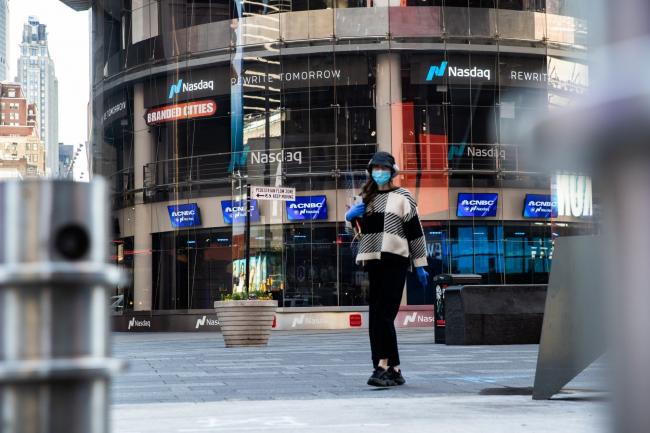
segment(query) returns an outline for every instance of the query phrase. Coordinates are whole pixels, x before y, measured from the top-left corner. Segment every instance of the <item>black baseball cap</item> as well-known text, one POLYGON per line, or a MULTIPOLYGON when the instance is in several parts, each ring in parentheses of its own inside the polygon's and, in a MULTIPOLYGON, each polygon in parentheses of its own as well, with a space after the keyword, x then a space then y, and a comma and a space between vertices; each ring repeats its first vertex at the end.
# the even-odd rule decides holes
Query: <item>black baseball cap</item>
POLYGON ((384 151, 380 151, 375 153, 369 162, 367 168, 368 172, 371 172, 373 166, 380 166, 388 168, 394 173, 398 170, 396 165, 395 158, 389 153, 384 151))

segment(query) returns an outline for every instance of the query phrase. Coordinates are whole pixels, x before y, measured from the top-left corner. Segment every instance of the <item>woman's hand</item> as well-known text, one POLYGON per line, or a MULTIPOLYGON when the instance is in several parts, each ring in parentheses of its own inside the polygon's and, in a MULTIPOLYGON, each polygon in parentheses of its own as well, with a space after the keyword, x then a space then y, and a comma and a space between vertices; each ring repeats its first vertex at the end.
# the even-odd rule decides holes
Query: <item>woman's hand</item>
POLYGON ((419 267, 415 269, 420 283, 425 289, 428 285, 428 283, 429 275, 427 271, 426 271, 424 267, 419 267))
POLYGON ((355 219, 361 217, 365 212, 366 207, 364 203, 360 203, 351 207, 348 211, 345 216, 346 220, 350 222, 355 219))

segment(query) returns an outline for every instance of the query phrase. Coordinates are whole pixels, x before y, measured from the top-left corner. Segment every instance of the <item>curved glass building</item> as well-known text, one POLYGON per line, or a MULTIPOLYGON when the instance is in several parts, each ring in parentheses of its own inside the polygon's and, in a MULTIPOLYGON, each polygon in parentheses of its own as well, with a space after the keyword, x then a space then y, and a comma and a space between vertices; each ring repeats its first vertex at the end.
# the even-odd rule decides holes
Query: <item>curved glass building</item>
MULTIPOLYGON (((225 294, 243 289, 245 279, 246 223, 241 201, 247 185, 295 187, 296 202, 253 200, 250 223, 250 289, 271 291, 284 307, 329 307, 364 306, 368 289, 366 275, 354 264, 352 238, 345 230, 344 213, 364 181, 366 165, 376 150, 393 152, 402 171, 397 182, 410 189, 418 201, 428 243, 430 273, 477 273, 489 284, 547 283, 554 237, 592 231, 591 182, 586 177, 562 175, 557 182, 536 170, 518 139, 517 126, 577 99, 588 86, 588 69, 585 63, 587 27, 570 0, 97 0, 92 2, 93 171, 111 180, 115 259, 133 272, 133 285, 116 289, 125 309, 152 311, 207 310, 225 294)), ((434 288, 422 289, 410 275, 403 302, 413 305, 433 303, 434 288)), ((90 2, 69 1, 74 8, 90 7, 90 2)))

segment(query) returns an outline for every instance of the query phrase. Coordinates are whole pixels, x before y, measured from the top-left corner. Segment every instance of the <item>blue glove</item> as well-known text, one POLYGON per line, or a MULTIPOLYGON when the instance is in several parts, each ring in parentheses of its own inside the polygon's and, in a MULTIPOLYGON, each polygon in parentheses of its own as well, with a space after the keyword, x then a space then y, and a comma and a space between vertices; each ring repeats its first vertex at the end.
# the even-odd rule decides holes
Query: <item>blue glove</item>
POLYGON ((420 283, 425 289, 428 285, 428 281, 429 275, 427 271, 426 271, 424 267, 419 267, 415 269, 420 283))
POLYGON ((365 213, 365 209, 366 207, 364 203, 360 203, 351 207, 348 211, 345 216, 346 220, 350 222, 355 219, 361 217, 365 213))

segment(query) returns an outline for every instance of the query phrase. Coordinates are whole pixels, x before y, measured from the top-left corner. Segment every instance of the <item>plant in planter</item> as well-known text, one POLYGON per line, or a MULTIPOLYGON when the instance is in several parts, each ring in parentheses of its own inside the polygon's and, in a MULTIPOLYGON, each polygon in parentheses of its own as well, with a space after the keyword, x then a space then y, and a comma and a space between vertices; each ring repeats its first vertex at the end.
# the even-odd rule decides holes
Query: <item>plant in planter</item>
POLYGON ((274 316, 278 305, 276 301, 271 299, 271 293, 256 291, 254 292, 241 292, 226 296, 223 301, 215 301, 215 310, 220 323, 222 333, 226 347, 259 346, 266 346, 271 332, 274 316))

